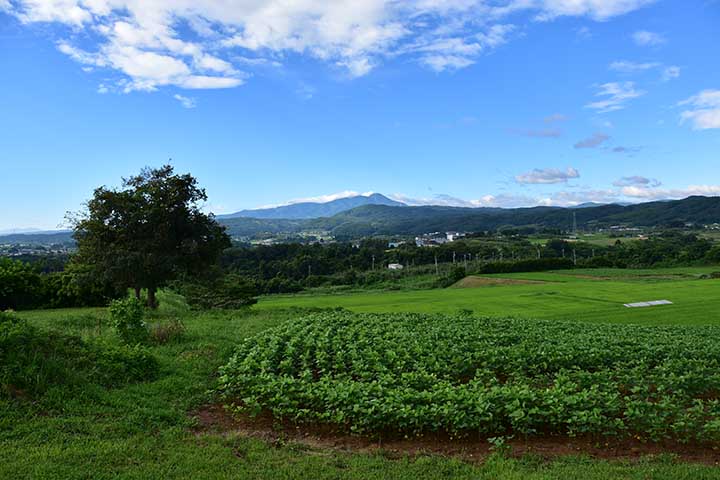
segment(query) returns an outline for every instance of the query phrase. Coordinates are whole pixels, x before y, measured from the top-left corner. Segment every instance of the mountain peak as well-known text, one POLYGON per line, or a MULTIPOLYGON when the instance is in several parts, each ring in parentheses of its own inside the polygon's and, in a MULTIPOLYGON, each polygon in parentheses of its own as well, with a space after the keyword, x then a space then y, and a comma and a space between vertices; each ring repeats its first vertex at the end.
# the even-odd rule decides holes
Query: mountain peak
POLYGON ((360 206, 371 205, 405 206, 405 204, 391 199, 379 193, 350 195, 328 201, 310 201, 298 202, 275 207, 244 210, 231 214, 218 216, 218 218, 236 218, 240 217, 262 219, 306 219, 328 217, 360 206))

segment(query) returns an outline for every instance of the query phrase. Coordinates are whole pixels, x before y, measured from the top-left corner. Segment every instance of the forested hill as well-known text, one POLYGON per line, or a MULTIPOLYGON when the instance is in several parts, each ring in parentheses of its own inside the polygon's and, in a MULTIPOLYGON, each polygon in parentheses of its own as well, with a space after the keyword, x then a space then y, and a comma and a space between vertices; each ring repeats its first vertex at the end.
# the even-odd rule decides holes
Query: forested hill
POLYGON ((274 233, 283 232, 297 232, 305 230, 327 230, 340 237, 355 237, 377 235, 413 235, 436 231, 477 231, 494 230, 501 227, 522 227, 527 226, 568 229, 572 228, 574 212, 579 229, 605 227, 618 224, 634 226, 660 226, 684 223, 706 224, 720 222, 720 197, 704 197, 696 196, 681 200, 653 202, 625 206, 617 205, 606 205, 576 209, 553 207, 542 207, 507 209, 493 208, 467 208, 434 206, 398 207, 379 205, 366 205, 326 218, 303 220, 275 220, 241 219, 223 220, 232 235, 246 235, 262 232, 274 233))
MULTIPOLYGON (((245 218, 219 219, 228 229, 228 233, 235 237, 255 235, 261 233, 273 234, 323 230, 342 238, 354 238, 376 235, 414 235, 437 231, 482 231, 495 230, 502 227, 527 227, 571 229, 575 213, 579 229, 591 229, 616 225, 639 226, 659 226, 678 225, 686 223, 701 224, 720 223, 720 197, 708 197, 696 196, 681 200, 652 202, 625 206, 617 205, 606 205, 581 208, 540 207, 508 209, 492 208, 468 208, 433 206, 403 207, 380 205, 365 205, 330 217, 310 219, 267 219, 245 218)), ((40 234, 0 236, 0 243, 60 243, 72 241, 70 232, 61 232, 51 235, 40 234)))

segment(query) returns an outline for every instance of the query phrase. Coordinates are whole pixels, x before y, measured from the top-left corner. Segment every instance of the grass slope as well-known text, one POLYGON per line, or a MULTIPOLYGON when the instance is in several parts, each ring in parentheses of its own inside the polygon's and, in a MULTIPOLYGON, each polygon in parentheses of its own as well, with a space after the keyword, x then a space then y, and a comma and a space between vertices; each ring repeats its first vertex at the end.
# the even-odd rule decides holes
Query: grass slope
POLYGON ((456 288, 414 291, 368 292, 349 294, 306 296, 279 296, 262 298, 258 305, 259 310, 294 306, 303 307, 342 307, 357 312, 386 312, 453 313, 463 309, 468 309, 479 315, 496 316, 513 316, 554 320, 562 319, 593 322, 634 323, 658 325, 669 324, 701 325, 720 324, 720 279, 699 279, 700 275, 715 271, 718 267, 647 270, 581 270, 535 273, 490 275, 484 277, 537 281, 543 283, 486 285, 476 288, 456 288), (623 303, 665 299, 672 301, 673 305, 628 310, 623 303))

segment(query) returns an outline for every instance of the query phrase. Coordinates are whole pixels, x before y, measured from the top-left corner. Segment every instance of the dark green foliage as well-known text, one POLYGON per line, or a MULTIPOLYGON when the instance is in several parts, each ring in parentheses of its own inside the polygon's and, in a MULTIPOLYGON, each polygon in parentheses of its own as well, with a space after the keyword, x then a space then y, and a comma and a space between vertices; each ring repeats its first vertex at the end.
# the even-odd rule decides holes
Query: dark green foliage
POLYGON ((234 309, 246 307, 256 303, 257 290, 253 283, 238 275, 228 274, 204 282, 188 280, 173 283, 172 288, 184 297, 191 308, 196 309, 234 309))
POLYGON ((360 315, 338 312, 299 318, 244 342, 221 372, 220 390, 228 401, 248 412, 268 411, 278 418, 331 424, 355 432, 413 434, 442 431, 457 435, 478 434, 482 436, 552 434, 636 437, 649 441, 720 442, 720 345, 717 341, 719 327, 647 327, 501 319, 416 314, 360 315))
POLYGON ((85 342, 79 337, 67 335, 59 332, 50 332, 42 331, 7 313, 0 312, 0 397, 38 398, 52 386, 72 388, 93 383, 107 387, 119 386, 126 383, 150 379, 157 374, 159 366, 154 357, 144 349, 137 347, 127 347, 108 344, 93 344, 85 342))
POLYGON ((450 286, 461 280, 467 276, 466 268, 456 265, 451 268, 447 275, 438 279, 437 284, 438 287, 443 288, 450 286))
POLYGON ((111 298, 118 298, 125 293, 123 289, 114 288, 108 284, 102 284, 83 274, 78 266, 70 265, 63 272, 41 273, 38 265, 26 263, 5 258, 0 258, 0 310, 6 309, 23 310, 37 308, 53 308, 95 306, 105 306, 111 298))
POLYGON ((176 175, 171 166, 166 165, 158 169, 145 169, 138 175, 124 180, 122 189, 97 188, 84 213, 74 221, 74 236, 79 250, 74 261, 88 268, 90 275, 122 288, 147 289, 149 306, 154 309, 156 290, 179 276, 200 273, 215 263, 221 251, 230 245, 229 237, 213 217, 202 212, 200 203, 208 199, 205 191, 198 186, 195 178, 188 174, 176 175))
POLYGON ((569 259, 557 258, 543 258, 539 259, 522 260, 513 262, 497 262, 485 264, 472 270, 472 273, 484 274, 505 273, 535 272, 555 270, 570 269, 574 267, 573 261, 569 259))
POLYGON ((148 337, 148 331, 147 326, 144 320, 144 309, 143 305, 139 299, 134 298, 127 298, 111 302, 109 309, 112 325, 121 340, 128 345, 133 345, 142 343, 146 341, 148 337))

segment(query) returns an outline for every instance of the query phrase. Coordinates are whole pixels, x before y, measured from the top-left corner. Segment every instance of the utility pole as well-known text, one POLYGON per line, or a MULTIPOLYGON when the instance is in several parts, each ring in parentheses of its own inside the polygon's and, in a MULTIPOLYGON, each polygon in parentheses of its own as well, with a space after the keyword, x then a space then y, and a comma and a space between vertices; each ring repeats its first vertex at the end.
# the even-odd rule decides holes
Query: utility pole
POLYGON ((457 263, 456 262, 456 253, 457 252, 453 251, 453 264, 457 263))
POLYGON ((374 272, 375 268, 375 255, 372 255, 372 269, 374 272))
POLYGON ((436 276, 440 276, 439 275, 438 263, 437 254, 435 254, 434 259, 435 266, 436 276))
POLYGON ((577 250, 573 249, 573 259, 574 265, 577 265, 577 260, 576 251, 577 250))
POLYGON ((573 236, 577 238, 577 224, 576 215, 576 211, 573 211, 573 236))
POLYGON ((563 246, 562 251, 562 258, 565 258, 565 249, 563 246))

